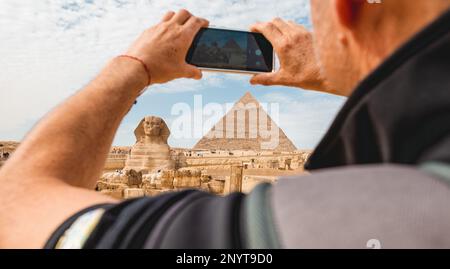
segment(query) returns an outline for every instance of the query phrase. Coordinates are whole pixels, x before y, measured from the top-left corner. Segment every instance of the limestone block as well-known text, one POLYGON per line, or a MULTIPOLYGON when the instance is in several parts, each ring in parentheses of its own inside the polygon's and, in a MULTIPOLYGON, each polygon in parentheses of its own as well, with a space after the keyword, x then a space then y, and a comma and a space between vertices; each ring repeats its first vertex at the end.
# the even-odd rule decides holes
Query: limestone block
POLYGON ((201 184, 209 183, 212 179, 213 178, 209 175, 202 175, 201 178, 201 184))
POLYGON ((208 191, 214 194, 224 194, 225 185, 225 181, 221 180, 213 180, 207 184, 208 186, 208 191))
POLYGON ((164 190, 152 189, 148 189, 146 190, 145 191, 145 195, 148 196, 155 196, 168 192, 168 190, 164 190))
POLYGON ((104 173, 101 178, 102 181, 112 184, 127 184, 127 178, 124 173, 123 174, 120 170, 119 172, 112 172, 104 173))
POLYGON ((211 182, 206 182, 208 183, 201 183, 199 190, 206 192, 210 192, 210 190, 209 183, 211 182))
POLYGON ((230 180, 230 184, 229 193, 238 192, 242 191, 242 183, 243 171, 243 167, 241 166, 232 166, 231 169, 230 180))
POLYGON ((107 190, 108 188, 108 183, 105 182, 101 180, 99 180, 98 182, 97 180, 96 189, 98 191, 107 190))
POLYGON ((145 196, 145 193, 143 189, 137 188, 126 188, 123 192, 123 198, 126 199, 136 198, 145 196))
POLYGON ((142 183, 142 171, 138 172, 132 169, 133 170, 128 170, 125 175, 127 179, 127 185, 130 187, 139 187, 142 183))
POLYGON ((199 188, 201 184, 201 179, 202 178, 193 176, 187 177, 181 177, 175 178, 173 182, 173 186, 176 188, 199 188))
POLYGON ((156 182, 156 187, 162 189, 173 189, 174 187, 174 178, 172 177, 162 177, 160 181, 161 182, 156 182))
POLYGON ((123 191, 121 190, 116 190, 106 189, 99 192, 102 194, 107 195, 113 198, 118 199, 123 199, 123 191))
POLYGON ((154 183, 153 185, 150 181, 144 180, 141 185, 141 188, 145 191, 147 189, 155 189, 156 187, 154 183))

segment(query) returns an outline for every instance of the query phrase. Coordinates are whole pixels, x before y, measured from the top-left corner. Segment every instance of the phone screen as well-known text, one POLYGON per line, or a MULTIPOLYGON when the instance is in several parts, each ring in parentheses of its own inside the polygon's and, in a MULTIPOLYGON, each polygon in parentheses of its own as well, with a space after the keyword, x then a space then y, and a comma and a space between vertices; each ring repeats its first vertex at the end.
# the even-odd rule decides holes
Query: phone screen
POLYGON ((186 61, 190 64, 203 68, 220 69, 255 72, 272 72, 273 68, 273 48, 269 41, 261 34, 242 31, 215 29, 213 28, 202 28, 196 36, 192 45, 188 53, 186 61))

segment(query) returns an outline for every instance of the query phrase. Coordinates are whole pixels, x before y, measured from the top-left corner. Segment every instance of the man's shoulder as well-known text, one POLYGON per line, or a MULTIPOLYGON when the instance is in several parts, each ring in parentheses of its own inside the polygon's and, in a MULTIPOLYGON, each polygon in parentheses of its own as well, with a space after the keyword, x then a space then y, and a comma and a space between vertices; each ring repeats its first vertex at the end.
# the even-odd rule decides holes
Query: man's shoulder
POLYGON ((374 238, 382 242, 386 248, 409 248, 450 247, 450 232, 446 226, 450 221, 448 206, 450 202, 450 192, 449 183, 437 175, 412 166, 396 165, 367 165, 332 169, 326 169, 305 177, 293 177, 281 179, 272 191, 273 207, 274 216, 282 242, 287 247, 324 248, 365 248, 367 242, 374 238))

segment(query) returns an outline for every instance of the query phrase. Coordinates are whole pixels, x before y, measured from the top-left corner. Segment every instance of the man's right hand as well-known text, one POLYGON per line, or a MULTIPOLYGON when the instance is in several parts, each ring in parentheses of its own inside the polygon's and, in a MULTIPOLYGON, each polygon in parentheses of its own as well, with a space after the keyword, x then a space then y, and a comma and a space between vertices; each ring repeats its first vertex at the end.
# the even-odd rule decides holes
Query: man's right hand
POLYGON ((165 15, 160 23, 146 30, 134 43, 129 49, 126 54, 143 60, 149 68, 152 80, 152 83, 164 83, 179 78, 189 78, 200 79, 202 75, 201 71, 195 66, 187 64, 185 60, 186 56, 195 36, 202 27, 207 27, 209 23, 206 19, 199 18, 194 16, 184 9, 177 12, 169 12, 165 15))
POLYGON ((329 92, 330 90, 319 65, 316 59, 313 44, 313 39, 312 35, 306 28, 291 21, 285 21, 279 18, 277 18, 270 22, 253 24, 250 31, 262 33, 272 44, 280 60, 280 69, 273 73, 257 74, 249 81, 253 84, 259 84, 268 86, 273 85, 280 85, 297 87, 305 89, 329 92))

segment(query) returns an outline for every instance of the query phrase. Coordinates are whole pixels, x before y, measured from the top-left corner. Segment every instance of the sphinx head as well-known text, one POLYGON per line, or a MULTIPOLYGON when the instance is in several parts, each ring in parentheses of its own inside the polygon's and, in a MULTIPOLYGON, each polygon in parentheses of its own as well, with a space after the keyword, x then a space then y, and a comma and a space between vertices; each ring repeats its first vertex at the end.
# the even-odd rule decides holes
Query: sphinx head
POLYGON ((135 130, 135 134, 137 143, 141 142, 162 143, 167 144, 167 141, 170 134, 170 131, 163 119, 159 117, 153 116, 148 116, 141 120, 138 126, 135 130))

